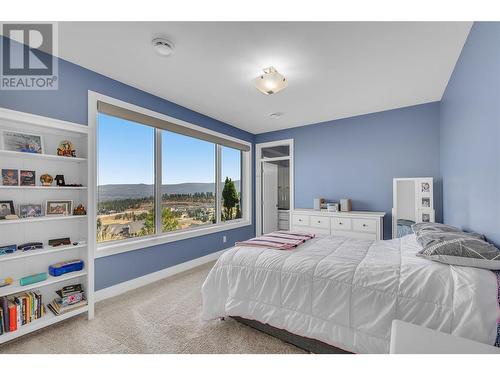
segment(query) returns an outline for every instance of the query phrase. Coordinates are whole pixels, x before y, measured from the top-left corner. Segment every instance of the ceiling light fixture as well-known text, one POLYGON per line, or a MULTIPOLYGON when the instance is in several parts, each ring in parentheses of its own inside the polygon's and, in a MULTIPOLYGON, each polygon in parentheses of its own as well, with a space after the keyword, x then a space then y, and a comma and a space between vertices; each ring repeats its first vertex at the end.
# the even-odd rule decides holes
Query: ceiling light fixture
POLYGON ((269 116, 273 119, 279 119, 283 114, 284 113, 277 112, 275 113, 271 113, 269 116))
POLYGON ((287 86, 287 81, 285 77, 281 74, 272 66, 263 70, 264 74, 257 77, 254 81, 256 88, 264 94, 269 95, 279 92, 287 86))
POLYGON ((156 38, 152 40, 152 44, 154 49, 159 55, 164 56, 168 56, 172 54, 173 53, 173 49, 174 47, 172 42, 164 38, 156 38))

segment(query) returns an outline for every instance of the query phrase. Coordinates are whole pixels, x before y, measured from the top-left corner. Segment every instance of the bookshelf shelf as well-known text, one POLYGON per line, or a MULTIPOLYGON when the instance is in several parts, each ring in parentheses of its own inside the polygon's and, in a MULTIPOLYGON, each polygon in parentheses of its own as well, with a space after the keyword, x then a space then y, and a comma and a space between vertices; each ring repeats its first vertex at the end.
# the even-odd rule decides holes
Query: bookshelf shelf
POLYGON ((0 336, 0 344, 22 336, 40 329, 51 325, 83 313, 88 311, 88 306, 84 306, 80 308, 66 313, 61 315, 54 315, 47 306, 45 316, 36 320, 35 320, 28 324, 22 326, 15 331, 11 332, 7 332, 0 336))
POLYGON ((85 244, 79 245, 74 245, 55 247, 46 246, 42 249, 33 250, 25 251, 17 251, 14 253, 0 256, 0 263, 3 262, 11 261, 19 259, 40 256, 61 252, 84 248, 88 245, 85 244))
POLYGON ((22 218, 11 220, 0 220, 0 225, 11 224, 28 223, 39 222, 50 221, 67 220, 82 219, 87 217, 87 215, 68 215, 66 216, 45 216, 30 218, 22 218))
POLYGON ((57 190, 61 191, 70 190, 87 190, 87 187, 83 186, 84 187, 70 187, 48 186, 0 186, 0 190, 4 190, 2 189, 9 190, 57 190))
POLYGON ((20 327, 14 332, 4 332, 0 336, 0 344, 85 312, 89 320, 94 317, 94 259, 96 230, 95 217, 96 188, 95 161, 95 126, 92 122, 89 126, 31 114, 0 108, 0 136, 6 131, 36 135, 40 137, 45 154, 36 154, 4 150, 4 143, 0 141, 0 169, 17 170, 19 182, 21 178, 21 171, 34 171, 36 186, 4 186, 2 182, 11 182, 12 177, 2 173, 0 177, 0 194, 3 201, 11 201, 18 216, 22 204, 41 204, 43 208, 47 201, 72 200, 74 208, 81 204, 87 209, 87 215, 47 216, 9 220, 0 220, 0 246, 33 242, 42 242, 45 246, 41 249, 17 252, 0 256, 0 280, 10 277, 15 281, 10 285, 0 288, 0 310, 10 310, 8 302, 14 311, 18 310, 18 304, 12 304, 14 296, 20 297, 30 291, 39 290, 46 309, 45 316, 20 327), (57 316, 47 307, 57 295, 56 290, 80 283, 87 299, 87 305, 61 315, 57 316), (80 258, 85 263, 82 271, 72 272, 55 277, 49 275, 46 280, 25 286, 19 285, 19 279, 40 272, 48 272, 49 265, 80 258), (41 186, 39 179, 44 173, 53 176, 63 175, 66 182, 83 184, 79 187, 41 186), (57 149, 65 139, 72 143, 78 157, 65 157, 56 155, 57 149), (48 240, 67 237, 81 244, 55 247, 48 246, 48 240))
POLYGON ((86 158, 68 157, 64 157, 56 155, 48 154, 38 154, 34 153, 20 152, 4 150, 0 150, 0 157, 13 157, 27 159, 37 159, 44 160, 42 159, 53 161, 73 162, 80 163, 86 162, 87 160, 86 158))
MULTIPOLYGON (((19 286, 19 280, 15 280, 12 285, 0 288, 0 297, 20 293, 34 289, 40 288, 45 286, 70 280, 84 276, 88 275, 85 269, 77 272, 72 272, 56 277, 49 275, 47 279, 41 282, 36 283, 24 286, 19 286)), ((44 301, 45 304, 50 301, 44 301)))

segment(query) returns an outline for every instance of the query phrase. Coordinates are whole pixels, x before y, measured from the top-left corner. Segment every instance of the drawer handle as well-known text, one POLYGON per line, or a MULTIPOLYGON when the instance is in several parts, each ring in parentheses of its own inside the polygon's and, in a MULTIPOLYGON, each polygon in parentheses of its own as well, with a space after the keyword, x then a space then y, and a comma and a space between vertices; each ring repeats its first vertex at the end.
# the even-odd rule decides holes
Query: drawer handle
POLYGON ((368 225, 364 224, 361 226, 365 227, 368 225))
POLYGON ((319 221, 318 219, 317 223, 321 223, 320 219, 319 221))
POLYGON ((298 219, 299 222, 303 221, 301 220, 303 219, 298 219))
POLYGON ((340 222, 339 221, 339 225, 342 225, 344 223, 340 222))

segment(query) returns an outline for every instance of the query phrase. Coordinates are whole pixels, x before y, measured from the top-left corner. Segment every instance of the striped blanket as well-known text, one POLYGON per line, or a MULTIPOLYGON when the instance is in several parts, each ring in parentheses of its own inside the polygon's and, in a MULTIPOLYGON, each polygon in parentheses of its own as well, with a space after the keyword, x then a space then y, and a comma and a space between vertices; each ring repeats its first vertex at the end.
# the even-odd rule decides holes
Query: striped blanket
POLYGON ((303 243, 315 237, 314 234, 298 232, 280 231, 275 231, 262 236, 253 238, 245 241, 235 243, 235 246, 260 247, 264 247, 273 249, 284 250, 288 250, 294 248, 303 243))

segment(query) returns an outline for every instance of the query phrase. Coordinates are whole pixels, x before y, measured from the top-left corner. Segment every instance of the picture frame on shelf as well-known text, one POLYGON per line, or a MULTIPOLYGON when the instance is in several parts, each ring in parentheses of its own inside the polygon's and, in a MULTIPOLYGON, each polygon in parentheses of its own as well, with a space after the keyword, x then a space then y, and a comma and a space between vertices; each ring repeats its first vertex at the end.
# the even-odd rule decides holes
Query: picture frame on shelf
POLYGON ((421 200, 421 206, 424 208, 430 208, 431 206, 431 198, 429 197, 422 197, 421 200))
POLYGON ((435 213, 433 209, 423 208, 425 209, 420 209, 418 213, 418 221, 421 222, 435 222, 435 213))
POLYGON ((45 207, 45 216, 67 216, 72 215, 73 211, 73 200, 47 200, 45 207))
POLYGON ((10 200, 3 200, 1 201, 0 202, 0 220, 5 220, 7 215, 15 215, 14 201, 10 200))
POLYGON ((4 150, 9 151, 29 153, 40 154, 44 154, 43 140, 43 136, 38 134, 23 133, 14 131, 6 130, 2 130, 2 145, 4 150))
POLYGON ((430 183, 428 182, 421 182, 421 192, 424 193, 430 193, 430 183))
POLYGON ((19 186, 19 174, 17 169, 2 169, 2 185, 5 186, 19 186))
POLYGON ((20 204, 19 207, 19 216, 22 218, 28 218, 39 217, 43 216, 43 213, 42 204, 20 204))
POLYGON ((36 173, 35 171, 27 170, 20 170, 19 177, 19 185, 22 186, 35 186, 36 184, 36 173))

